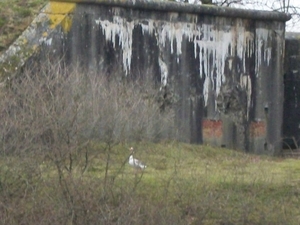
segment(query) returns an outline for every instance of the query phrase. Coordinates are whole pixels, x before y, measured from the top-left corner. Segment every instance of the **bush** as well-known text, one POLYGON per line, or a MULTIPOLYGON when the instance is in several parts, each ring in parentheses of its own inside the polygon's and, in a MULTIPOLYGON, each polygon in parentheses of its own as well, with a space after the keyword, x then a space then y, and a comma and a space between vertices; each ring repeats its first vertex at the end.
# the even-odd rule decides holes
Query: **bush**
MULTIPOLYGON (((122 79, 112 78, 105 74, 87 74, 76 69, 71 71, 58 64, 48 63, 41 68, 27 69, 16 78, 12 79, 0 100, 1 118, 4 122, 0 124, 0 155, 2 166, 0 184, 1 189, 0 196, 3 207, 0 206, 1 217, 4 224, 20 224, 24 223, 33 224, 53 223, 58 224, 112 224, 120 216, 117 211, 110 211, 117 209, 116 205, 128 203, 126 214, 131 214, 133 209, 130 202, 135 201, 128 189, 123 190, 122 201, 116 199, 116 193, 111 193, 112 183, 109 173, 111 156, 114 152, 114 146, 138 141, 157 141, 163 139, 169 139, 174 137, 174 126, 173 111, 171 107, 161 112, 160 104, 161 94, 152 83, 141 80, 133 81, 126 78, 122 79), (89 179, 85 180, 84 175, 93 159, 99 157, 103 157, 102 164, 106 174, 96 182, 89 179), (22 158, 22 166, 18 163, 22 158), (112 216, 104 217, 104 213, 112 216), (11 199, 22 199, 17 201, 11 199)), ((117 168, 115 177, 119 174, 127 160, 117 168)), ((132 219, 124 219, 128 224, 132 224, 132 219)))
POLYGON ((60 64, 48 64, 44 67, 25 70, 23 74, 11 80, 6 90, 1 92, 0 105, 0 190, 0 225, 21 224, 132 224, 175 224, 235 224, 239 225, 286 224, 299 224, 299 189, 297 185, 300 167, 298 161, 266 158, 206 146, 182 144, 172 140, 175 136, 172 104, 165 104, 163 94, 150 82, 143 80, 131 81, 127 78, 115 79, 106 74, 87 74, 79 70, 69 71, 60 64), (145 159, 148 167, 141 173, 136 173, 128 164, 129 146, 135 146, 137 158, 145 159), (162 140, 158 145, 152 142, 162 140))
POLYGON ((26 70, 22 76, 11 81, 10 86, 1 102, 1 118, 6 123, 1 125, 2 136, 1 143, 1 153, 6 154, 28 152, 45 152, 56 149, 73 149, 83 145, 86 141, 93 140, 112 143, 146 140, 151 141, 174 138, 174 131, 173 112, 171 108, 162 114, 157 100, 160 94, 149 82, 112 79, 108 80, 106 74, 87 74, 77 71, 68 71, 59 65, 48 64, 46 68, 44 67, 35 72, 26 70))

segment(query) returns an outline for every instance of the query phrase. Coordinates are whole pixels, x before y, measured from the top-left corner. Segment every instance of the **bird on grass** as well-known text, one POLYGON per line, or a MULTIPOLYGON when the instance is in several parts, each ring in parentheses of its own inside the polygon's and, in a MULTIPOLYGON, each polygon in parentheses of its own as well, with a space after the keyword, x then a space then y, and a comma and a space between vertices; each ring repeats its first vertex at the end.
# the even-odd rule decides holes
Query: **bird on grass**
POLYGON ((130 149, 130 153, 131 152, 129 159, 129 165, 130 165, 136 169, 143 170, 147 167, 145 164, 144 164, 139 160, 133 157, 134 150, 132 146, 130 149))

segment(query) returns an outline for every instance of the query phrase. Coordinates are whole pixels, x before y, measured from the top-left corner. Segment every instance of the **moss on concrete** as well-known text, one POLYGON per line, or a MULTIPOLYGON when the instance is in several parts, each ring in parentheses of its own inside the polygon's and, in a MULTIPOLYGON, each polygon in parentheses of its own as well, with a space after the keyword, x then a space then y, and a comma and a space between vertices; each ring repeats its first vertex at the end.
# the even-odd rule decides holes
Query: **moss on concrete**
POLYGON ((61 32, 57 29, 60 25, 62 32, 67 32, 71 29, 72 23, 72 18, 71 14, 77 5, 75 3, 51 2, 45 6, 40 13, 33 21, 27 29, 17 39, 8 49, 4 54, 0 55, 0 83, 2 83, 10 77, 14 75, 24 65, 27 60, 39 50, 39 46, 46 42, 52 33, 56 31, 61 32))
POLYGON ((21 34, 30 24, 34 18, 48 1, 49 0, 0 0, 0 31, 1 29, 0 36, 0 54, 4 52, 21 34))

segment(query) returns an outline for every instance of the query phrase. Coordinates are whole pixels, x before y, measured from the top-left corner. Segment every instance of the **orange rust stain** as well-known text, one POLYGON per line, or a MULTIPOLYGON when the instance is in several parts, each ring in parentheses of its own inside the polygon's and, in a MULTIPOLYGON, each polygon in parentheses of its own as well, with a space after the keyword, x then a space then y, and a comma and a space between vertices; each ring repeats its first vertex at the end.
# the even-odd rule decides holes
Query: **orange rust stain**
POLYGON ((207 120, 203 120, 202 123, 203 137, 205 138, 218 137, 222 137, 222 121, 220 120, 213 120, 205 119, 207 120))
POLYGON ((261 121, 257 122, 251 122, 250 127, 250 133, 252 137, 258 137, 265 136, 266 134, 266 125, 264 121, 261 121))

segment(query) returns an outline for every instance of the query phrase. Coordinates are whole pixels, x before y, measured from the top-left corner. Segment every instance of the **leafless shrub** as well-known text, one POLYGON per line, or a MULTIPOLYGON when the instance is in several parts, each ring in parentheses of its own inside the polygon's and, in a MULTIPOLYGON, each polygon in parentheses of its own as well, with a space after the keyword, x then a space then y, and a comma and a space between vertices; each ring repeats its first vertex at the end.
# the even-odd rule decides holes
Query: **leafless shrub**
POLYGON ((289 0, 214 0, 213 3, 219 6, 225 6, 242 8, 249 9, 266 10, 280 12, 288 13, 292 16, 291 20, 287 22, 286 27, 288 31, 297 32, 297 29, 299 29, 300 12, 300 8, 298 2, 289 0))
POLYGON ((49 64, 36 72, 27 71, 19 78, 12 81, 9 88, 1 102, 1 116, 5 123, 1 125, 2 135, 1 139, 2 147, 1 152, 5 154, 44 151, 56 152, 56 154, 62 154, 83 148, 88 140, 94 139, 108 143, 113 143, 140 140, 157 140, 165 138, 173 138, 173 118, 172 109, 160 114, 158 100, 160 93, 153 88, 153 84, 136 81, 127 81, 115 79, 108 80, 105 74, 84 74, 78 70, 70 71, 62 68, 60 64, 54 65, 49 64), (59 151, 63 148, 69 150, 63 153, 59 151))
MULTIPOLYGON (((116 174, 112 178, 108 173, 110 166, 111 155, 116 144, 143 140, 152 141, 173 138, 173 112, 171 107, 162 113, 160 107, 159 100, 161 93, 154 88, 153 84, 141 80, 137 81, 130 81, 126 79, 110 79, 104 74, 87 74, 77 69, 71 71, 63 67, 61 63, 53 64, 47 63, 41 68, 28 69, 17 78, 11 80, 0 101, 0 118, 4 122, 0 124, 0 156, 3 160, 20 158, 24 159, 24 165, 3 164, 5 168, 1 170, 0 215, 5 224, 95 224, 95 222, 113 224, 118 214, 106 220, 104 214, 110 215, 114 204, 122 204, 123 200, 118 199, 119 194, 112 191, 116 174), (84 184, 85 174, 92 159, 98 155, 90 153, 92 143, 99 143, 98 152, 105 155, 105 176, 94 183, 84 184), (10 201, 16 194, 21 201, 10 201), (41 190, 48 192, 45 196, 41 194, 41 190)), ((130 192, 125 191, 127 202, 136 201, 130 197, 130 192)), ((121 172, 128 159, 125 158, 117 173, 121 172)), ((128 215, 137 209, 127 205, 128 215)), ((133 221, 128 220, 128 225, 133 221)), ((116 224, 120 224, 117 219, 116 224)))

